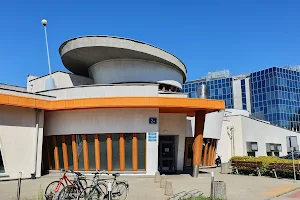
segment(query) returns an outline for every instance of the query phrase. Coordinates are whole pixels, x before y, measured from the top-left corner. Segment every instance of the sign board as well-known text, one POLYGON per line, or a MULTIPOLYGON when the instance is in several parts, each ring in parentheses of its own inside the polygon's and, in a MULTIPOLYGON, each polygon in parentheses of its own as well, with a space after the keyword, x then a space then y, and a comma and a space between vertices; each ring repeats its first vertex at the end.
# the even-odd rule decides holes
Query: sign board
POLYGON ((150 117, 149 120, 149 124, 157 124, 157 118, 155 117, 150 117))
POLYGON ((153 141, 153 142, 157 141, 157 133, 155 132, 149 132, 148 135, 148 140, 149 142, 153 141))

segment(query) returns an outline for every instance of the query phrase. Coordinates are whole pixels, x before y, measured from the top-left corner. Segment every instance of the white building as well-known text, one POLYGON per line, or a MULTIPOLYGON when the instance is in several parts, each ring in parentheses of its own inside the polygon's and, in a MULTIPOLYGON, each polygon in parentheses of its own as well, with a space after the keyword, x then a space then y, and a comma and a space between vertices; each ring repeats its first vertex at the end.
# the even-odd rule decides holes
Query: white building
POLYGON ((209 125, 211 120, 218 124, 219 130, 215 133, 220 133, 223 114, 219 114, 217 121, 208 116, 225 108, 224 102, 220 100, 196 99, 187 98, 186 94, 182 93, 182 85, 185 81, 187 72, 184 63, 173 55, 163 50, 141 42, 123 38, 104 36, 88 36, 75 38, 65 42, 60 46, 59 51, 63 65, 73 73, 57 72, 40 77, 29 75, 27 81, 27 89, 21 89, 13 86, 1 85, 0 90, 0 180, 14 179, 18 177, 19 172, 23 172, 23 178, 32 178, 41 176, 42 171, 49 170, 71 169, 81 171, 92 171, 98 170, 117 171, 123 173, 154 174, 157 170, 165 172, 181 171, 193 165, 200 166, 205 160, 205 165, 213 165, 217 143, 214 134, 209 135, 209 125), (195 116, 196 129, 192 132, 191 122, 186 120, 187 116, 195 116), (54 82, 55 88, 49 87, 49 83, 54 82), (208 147, 202 149, 202 142, 208 147))
POLYGON ((249 113, 244 110, 229 109, 225 111, 223 120, 222 131, 220 139, 218 142, 217 154, 221 156, 222 162, 226 162, 233 156, 256 156, 254 157, 263 156, 282 156, 287 155, 287 153, 291 152, 291 147, 289 138, 291 137, 292 146, 299 150, 300 134, 296 132, 292 131, 276 126, 272 125, 268 122, 251 118, 249 117, 249 113))

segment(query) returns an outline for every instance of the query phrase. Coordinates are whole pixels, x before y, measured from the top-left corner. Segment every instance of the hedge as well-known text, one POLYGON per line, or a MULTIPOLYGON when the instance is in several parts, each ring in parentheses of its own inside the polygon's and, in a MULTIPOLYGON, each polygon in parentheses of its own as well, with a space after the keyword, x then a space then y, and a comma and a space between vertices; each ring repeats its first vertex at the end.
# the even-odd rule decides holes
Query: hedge
MULTIPOLYGON (((290 159, 284 159, 273 156, 262 156, 258 157, 244 156, 235 156, 230 159, 231 162, 235 161, 256 162, 262 162, 262 168, 260 169, 261 175, 271 175, 270 171, 268 169, 269 164, 272 163, 281 163, 292 164, 293 161, 290 159)), ((278 176, 282 177, 286 177, 288 178, 293 177, 293 172, 291 172, 276 170, 278 176)), ((243 171, 242 169, 242 173, 247 174, 254 173, 246 170, 243 171)), ((300 160, 295 160, 295 164, 300 164, 300 160)))

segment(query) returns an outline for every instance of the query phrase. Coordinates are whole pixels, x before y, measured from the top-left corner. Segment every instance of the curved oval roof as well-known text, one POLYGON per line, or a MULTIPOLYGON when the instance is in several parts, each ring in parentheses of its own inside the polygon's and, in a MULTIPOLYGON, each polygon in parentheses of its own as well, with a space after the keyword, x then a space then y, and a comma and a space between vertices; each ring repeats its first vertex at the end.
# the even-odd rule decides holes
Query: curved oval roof
POLYGON ((122 59, 126 58, 133 59, 140 59, 154 61, 166 64, 173 67, 182 73, 185 82, 187 72, 184 63, 174 55, 168 52, 154 46, 138 41, 130 39, 118 37, 108 36, 82 36, 65 41, 59 48, 59 52, 63 63, 66 68, 75 74, 84 76, 88 76, 88 68, 96 63, 107 60, 114 59, 122 59))

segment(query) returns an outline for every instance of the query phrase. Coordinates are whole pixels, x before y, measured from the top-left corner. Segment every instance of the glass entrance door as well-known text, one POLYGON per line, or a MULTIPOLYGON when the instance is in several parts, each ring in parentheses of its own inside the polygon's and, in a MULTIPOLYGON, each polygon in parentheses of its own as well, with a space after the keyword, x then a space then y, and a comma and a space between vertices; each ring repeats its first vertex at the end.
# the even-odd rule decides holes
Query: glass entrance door
POLYGON ((159 161, 158 159, 159 167, 159 171, 164 172, 173 172, 176 170, 175 165, 175 137, 173 136, 160 136, 159 139, 159 161))

